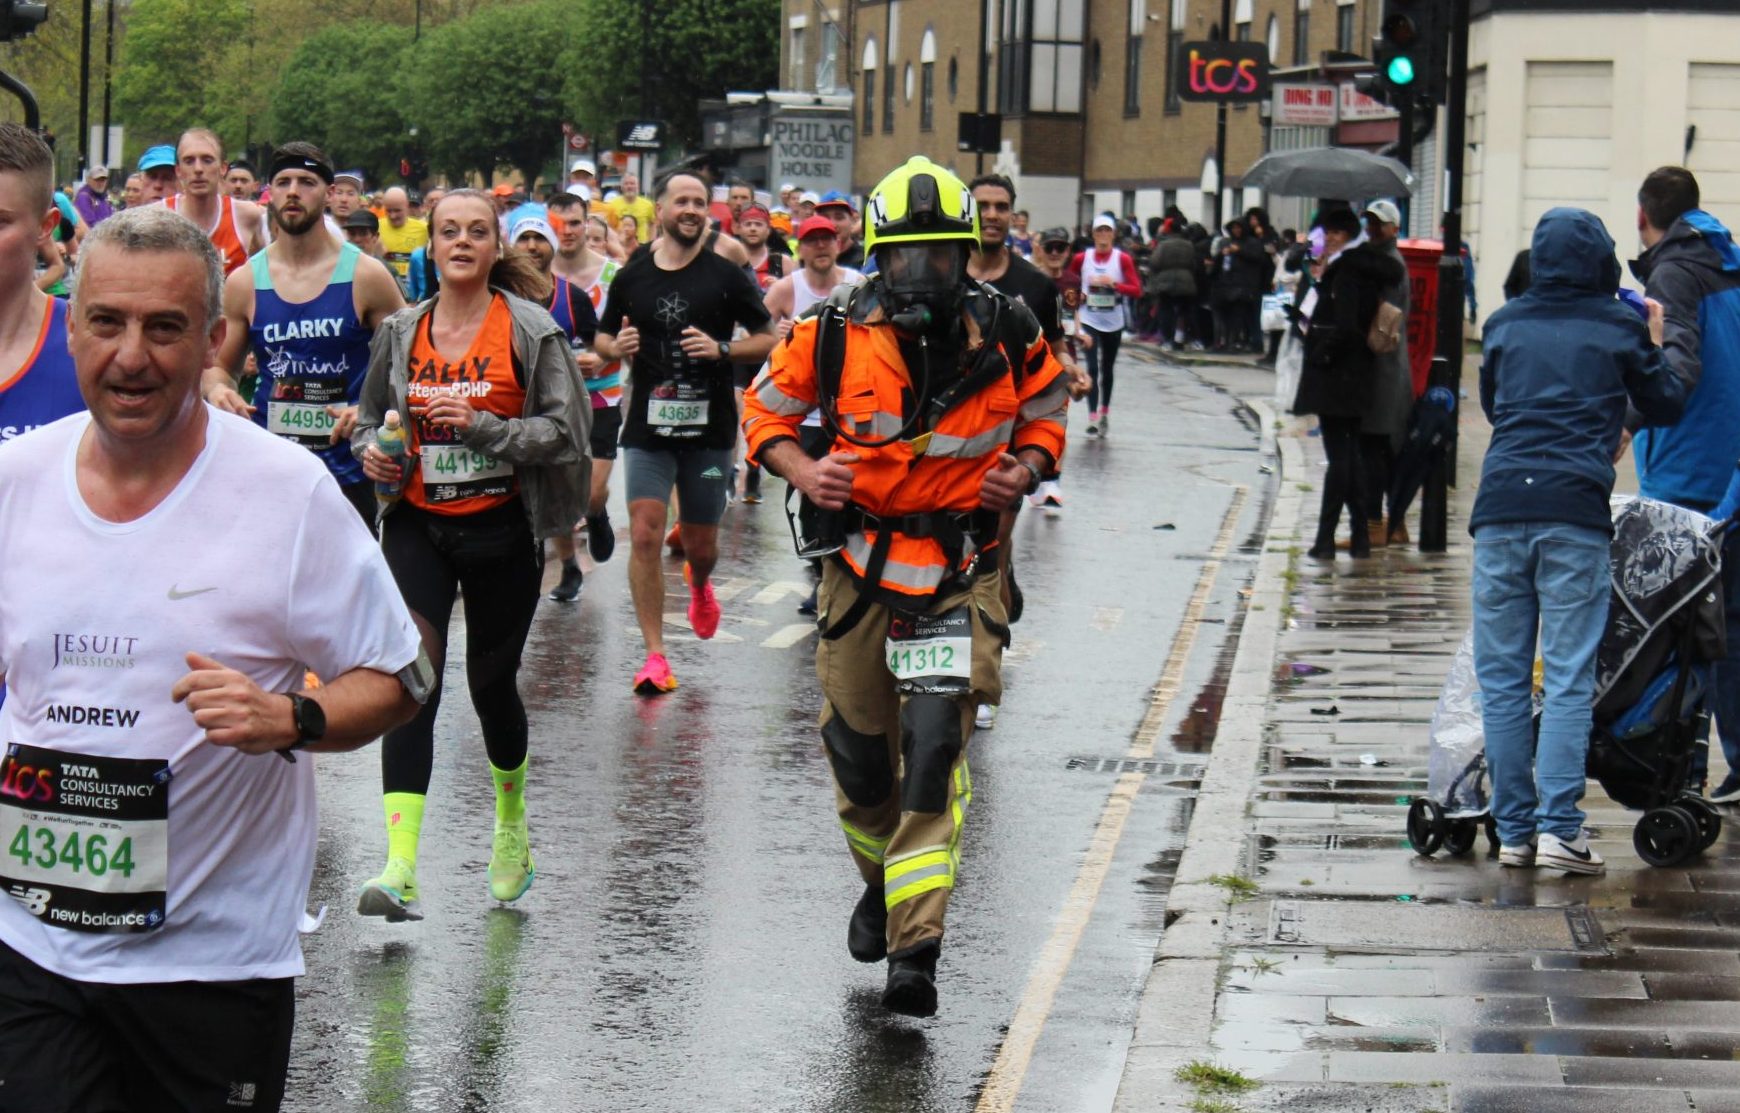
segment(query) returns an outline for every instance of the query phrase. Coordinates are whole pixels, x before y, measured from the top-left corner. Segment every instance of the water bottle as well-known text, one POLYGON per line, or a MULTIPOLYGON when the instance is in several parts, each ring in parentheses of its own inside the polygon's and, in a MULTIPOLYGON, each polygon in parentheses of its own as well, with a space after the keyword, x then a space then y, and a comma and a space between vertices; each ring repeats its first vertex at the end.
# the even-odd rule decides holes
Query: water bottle
POLYGON ((398 410, 386 410, 384 417, 384 424, 377 433, 376 447, 388 456, 400 473, 399 478, 390 483, 376 482, 376 498, 383 503, 394 503, 401 497, 403 486, 403 470, 407 447, 407 440, 398 410))

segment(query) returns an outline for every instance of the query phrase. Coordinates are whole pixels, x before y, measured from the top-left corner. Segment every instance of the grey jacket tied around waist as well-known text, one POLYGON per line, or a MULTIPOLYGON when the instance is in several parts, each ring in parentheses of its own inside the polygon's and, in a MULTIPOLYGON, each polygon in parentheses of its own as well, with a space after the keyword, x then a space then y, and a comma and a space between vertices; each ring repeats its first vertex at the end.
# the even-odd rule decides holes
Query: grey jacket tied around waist
MULTIPOLYGON (((565 536, 588 509, 591 461, 588 445, 592 419, 590 401, 565 334, 544 307, 498 290, 511 312, 514 350, 524 371, 526 402, 520 418, 506 418, 480 410, 471 429, 461 435, 465 446, 514 465, 518 486, 535 537, 565 536)), ((351 438, 352 453, 359 459, 374 441, 388 409, 395 409, 409 421, 409 362, 416 329, 439 301, 437 297, 399 311, 380 324, 371 343, 369 366, 359 402, 358 422, 351 438)))

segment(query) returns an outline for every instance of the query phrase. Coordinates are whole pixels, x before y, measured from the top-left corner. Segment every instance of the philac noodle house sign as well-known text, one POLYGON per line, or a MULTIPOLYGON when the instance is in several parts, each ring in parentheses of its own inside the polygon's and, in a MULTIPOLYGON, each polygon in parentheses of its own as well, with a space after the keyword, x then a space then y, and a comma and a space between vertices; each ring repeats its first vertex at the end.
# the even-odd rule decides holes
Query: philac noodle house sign
POLYGON ((1265 101, 1270 95, 1269 59, 1266 45, 1261 43, 1232 41, 1204 41, 1182 43, 1183 66, 1178 67, 1178 98, 1187 101, 1247 103, 1265 101))
POLYGON ((831 189, 850 192, 855 128, 850 113, 803 112, 775 112, 770 119, 772 143, 770 155, 770 182, 797 182, 807 190, 825 192, 831 189))

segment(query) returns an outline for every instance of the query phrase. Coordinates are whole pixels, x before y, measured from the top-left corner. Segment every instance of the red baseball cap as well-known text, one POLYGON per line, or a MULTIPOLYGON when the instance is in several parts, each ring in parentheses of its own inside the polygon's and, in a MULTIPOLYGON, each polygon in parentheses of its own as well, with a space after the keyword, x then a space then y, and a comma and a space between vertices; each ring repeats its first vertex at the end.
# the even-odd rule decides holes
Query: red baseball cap
POLYGON ((770 215, 768 209, 758 204, 747 206, 737 217, 737 222, 741 223, 752 220, 758 220, 764 223, 770 223, 770 215))
POLYGON ((837 236, 838 232, 835 224, 829 217, 813 215, 802 222, 797 231, 797 239, 802 240, 813 233, 824 232, 831 236, 837 236))

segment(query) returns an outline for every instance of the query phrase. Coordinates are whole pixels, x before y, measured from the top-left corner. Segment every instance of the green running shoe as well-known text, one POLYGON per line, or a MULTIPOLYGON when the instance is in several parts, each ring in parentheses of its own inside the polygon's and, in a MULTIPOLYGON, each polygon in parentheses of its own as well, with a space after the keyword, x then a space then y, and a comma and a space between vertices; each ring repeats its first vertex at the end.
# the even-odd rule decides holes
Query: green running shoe
POLYGON ((424 917, 420 905, 414 866, 400 858, 389 858, 382 875, 365 883, 359 897, 357 909, 359 914, 367 916, 382 916, 389 922, 421 921, 424 917))
POLYGON ((492 856, 487 870, 492 898, 502 902, 512 902, 525 894, 534 880, 535 872, 529 846, 526 820, 522 818, 514 822, 496 821, 492 856))

